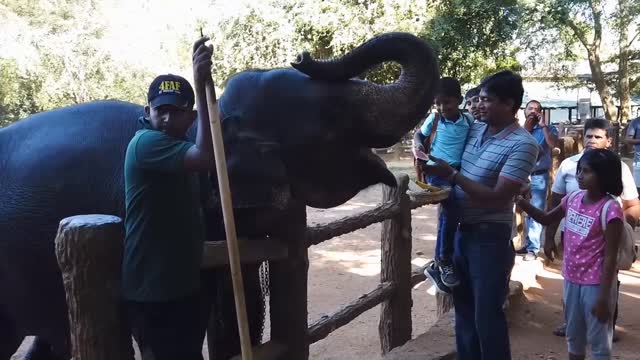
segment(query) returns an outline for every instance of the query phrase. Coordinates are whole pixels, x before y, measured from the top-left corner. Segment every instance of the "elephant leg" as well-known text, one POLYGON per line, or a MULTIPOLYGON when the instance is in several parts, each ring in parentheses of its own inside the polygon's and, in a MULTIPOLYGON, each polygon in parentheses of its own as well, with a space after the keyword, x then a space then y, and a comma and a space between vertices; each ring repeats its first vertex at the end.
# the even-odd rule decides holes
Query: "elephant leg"
MULTIPOLYGON (((207 333, 210 360, 226 360, 240 353, 240 344, 233 293, 233 288, 229 271, 219 271, 216 280, 215 288, 216 292, 207 333)), ((262 339, 262 331, 265 313, 264 305, 265 303, 260 285, 260 279, 258 270, 259 265, 243 266, 243 277, 247 310, 247 315, 250 331, 252 345, 258 345, 262 339)))

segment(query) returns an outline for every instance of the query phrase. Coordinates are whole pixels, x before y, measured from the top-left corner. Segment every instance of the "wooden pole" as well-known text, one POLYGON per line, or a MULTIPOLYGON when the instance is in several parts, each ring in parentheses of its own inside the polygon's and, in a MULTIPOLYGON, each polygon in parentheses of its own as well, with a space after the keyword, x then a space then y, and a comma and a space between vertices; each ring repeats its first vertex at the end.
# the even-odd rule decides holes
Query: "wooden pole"
POLYGON ((271 340, 286 346, 286 354, 279 360, 305 360, 309 359, 308 324, 308 269, 309 265, 308 256, 308 247, 306 239, 307 224, 306 207, 303 203, 293 200, 282 218, 277 235, 288 247, 288 258, 283 260, 269 262, 270 294, 271 340))
POLYGON ((215 90, 211 82, 207 82, 205 89, 206 89, 207 106, 209 115, 210 128, 212 137, 216 166, 216 170, 222 207, 232 280, 239 333, 240 337, 241 352, 243 360, 252 360, 253 358, 250 335, 248 324, 243 280, 241 270, 239 248, 238 244, 230 189, 220 121, 217 100, 215 96, 215 90))
POLYGON ((386 354, 392 349, 405 343, 411 339, 412 325, 411 309, 412 305, 411 290, 411 256, 412 242, 411 211, 409 198, 407 194, 409 178, 406 174, 396 176, 397 186, 393 188, 385 186, 383 202, 397 202, 401 209, 396 215, 382 223, 381 243, 382 253, 381 283, 391 282, 396 289, 390 299, 382 303, 379 325, 379 333, 382 353, 386 354))
POLYGON ((63 219, 60 223, 55 242, 55 252, 62 275, 68 308, 72 354, 73 360, 88 360, 133 359, 133 350, 130 331, 125 325, 121 306, 120 285, 124 238, 124 228, 120 217, 105 215, 81 215, 63 219))

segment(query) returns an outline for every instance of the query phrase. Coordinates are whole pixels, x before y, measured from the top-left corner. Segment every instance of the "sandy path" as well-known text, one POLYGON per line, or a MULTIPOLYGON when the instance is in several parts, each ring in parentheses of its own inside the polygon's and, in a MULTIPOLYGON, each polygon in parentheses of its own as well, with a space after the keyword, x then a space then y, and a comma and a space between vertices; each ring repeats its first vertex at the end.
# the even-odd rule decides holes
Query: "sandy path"
MULTIPOLYGON (((380 224, 375 224, 363 229, 309 248, 310 267, 309 274, 309 313, 310 323, 323 314, 333 312, 340 306, 375 288, 379 284, 380 266, 380 224)), ((378 334, 379 306, 366 312, 344 327, 336 331, 324 340, 312 345, 310 350, 312 359, 381 359, 378 334)), ((412 212, 413 262, 414 268, 421 266, 432 257, 435 242, 436 206, 426 206, 412 212)), ((308 209, 309 224, 314 224, 333 221, 341 217, 370 209, 382 202, 382 186, 375 186, 362 192, 344 205, 328 210, 308 209)), ((426 331, 435 321, 435 297, 426 293, 426 283, 420 283, 413 291, 413 336, 418 335, 426 331)))

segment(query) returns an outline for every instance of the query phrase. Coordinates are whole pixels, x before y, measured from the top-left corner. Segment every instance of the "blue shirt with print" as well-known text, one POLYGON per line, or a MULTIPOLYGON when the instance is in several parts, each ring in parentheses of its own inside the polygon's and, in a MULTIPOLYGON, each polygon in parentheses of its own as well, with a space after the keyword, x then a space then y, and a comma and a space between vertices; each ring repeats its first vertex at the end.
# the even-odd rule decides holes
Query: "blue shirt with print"
MULTIPOLYGON (((551 153, 552 149, 548 145, 545 139, 544 134, 544 129, 538 125, 535 125, 531 133, 531 134, 536 140, 539 146, 539 153, 537 161, 533 171, 546 170, 550 170, 552 164, 551 153)), ((556 136, 558 136, 558 131, 556 127, 552 125, 548 125, 549 131, 556 136)))
MULTIPOLYGON (((436 130, 436 134, 431 147, 430 152, 433 156, 441 159, 449 163, 452 167, 459 168, 467 136, 473 120, 466 116, 460 112, 458 118, 454 121, 445 118, 440 115, 436 130)), ((430 136, 436 114, 432 113, 427 118, 421 127, 420 131, 426 138, 430 136)))

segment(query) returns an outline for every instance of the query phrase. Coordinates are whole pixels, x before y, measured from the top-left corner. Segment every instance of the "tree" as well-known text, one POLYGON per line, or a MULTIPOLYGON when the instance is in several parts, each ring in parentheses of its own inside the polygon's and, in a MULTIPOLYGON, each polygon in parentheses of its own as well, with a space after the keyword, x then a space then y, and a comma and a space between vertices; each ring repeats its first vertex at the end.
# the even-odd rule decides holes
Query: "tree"
MULTIPOLYGON (((628 109, 632 84, 630 77, 630 61, 636 52, 631 51, 633 43, 637 40, 637 35, 633 35, 629 41, 629 29, 640 20, 640 15, 637 0, 617 0, 616 4, 611 0, 545 0, 526 3, 523 24, 527 46, 545 51, 555 64, 545 67, 561 71, 555 73, 561 77, 565 77, 572 71, 568 63, 580 59, 580 54, 585 54, 589 64, 592 82, 601 100, 605 116, 608 120, 616 120, 618 115, 614 100, 616 96, 621 100, 623 107, 628 109), (603 38, 610 30, 618 34, 617 50, 611 47, 616 39, 608 39, 607 43, 603 43, 603 38), (603 70, 606 63, 617 63, 618 70, 612 76, 603 70), (613 5, 617 6, 613 12, 613 5)), ((624 123, 628 118, 629 110, 622 110, 620 118, 624 123)))
POLYGON ((21 26, 14 39, 9 37, 7 41, 21 42, 23 49, 30 48, 37 56, 28 63, 17 64, 21 56, 7 52, 0 55, 0 80, 4 84, 11 84, 1 89, 0 103, 2 126, 39 111, 96 100, 115 99, 141 103, 145 102, 146 88, 152 77, 148 71, 130 66, 113 60, 110 53, 99 45, 105 29, 105 20, 99 21, 94 13, 100 9, 99 1, 65 0, 56 1, 44 0, 18 1, 12 0, 4 0, 0 7, 0 19, 11 19, 13 24, 21 26))
POLYGON ((474 83, 498 69, 510 69, 516 71, 520 71, 520 65, 515 58, 516 48, 511 44, 518 28, 520 9, 516 1, 512 0, 497 2, 491 2, 479 0, 444 0, 436 2, 435 13, 428 23, 422 35, 433 41, 437 48, 439 55, 441 70, 443 74, 457 78, 463 84, 474 83))
MULTIPOLYGON (((251 3, 241 10, 206 26, 217 30, 211 35, 215 50, 216 83, 220 84, 231 75, 244 69, 286 67, 293 61, 298 53, 304 50, 319 58, 330 58, 340 56, 377 34, 393 31, 402 31, 417 34, 423 28, 426 21, 427 9, 425 2, 416 0, 389 1, 385 0, 365 0, 353 1, 327 0, 320 2, 313 0, 267 0, 251 3)), ((381 67, 364 75, 367 79, 383 83, 392 81, 399 75, 397 66, 386 64, 381 67)))
POLYGON ((0 79, 7 79, 7 81, 2 81, 3 86, 0 86, 0 127, 6 126, 19 119, 41 110, 37 100, 42 84, 37 75, 29 72, 22 73, 16 63, 12 60, 0 59, 0 79))
POLYGON ((614 19, 614 24, 618 37, 619 46, 618 57, 618 94, 620 101, 620 117, 623 122, 629 120, 631 112, 631 89, 636 88, 640 81, 637 70, 635 79, 631 79, 631 69, 630 62, 633 61, 634 53, 631 48, 640 35, 640 29, 638 28, 640 9, 640 1, 634 0, 618 0, 617 8, 614 19), (629 32, 630 28, 635 21, 635 33, 629 40, 629 32))

